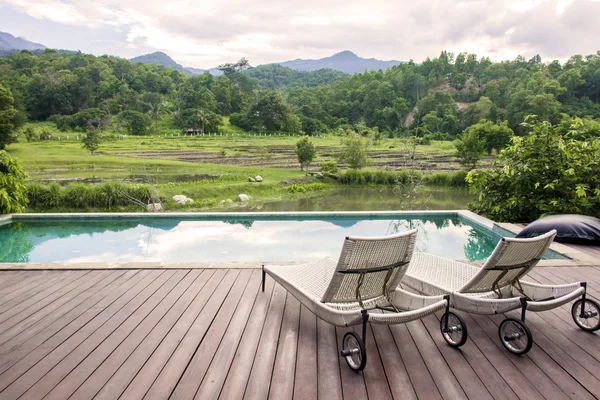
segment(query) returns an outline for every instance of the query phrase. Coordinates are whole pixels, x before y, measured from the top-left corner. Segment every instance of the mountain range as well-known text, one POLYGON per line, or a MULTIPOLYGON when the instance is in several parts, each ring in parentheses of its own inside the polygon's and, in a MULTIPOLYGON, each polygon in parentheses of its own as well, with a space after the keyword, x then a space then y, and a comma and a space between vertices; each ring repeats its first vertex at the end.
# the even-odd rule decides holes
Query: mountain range
MULTIPOLYGON (((387 61, 379 60, 372 58, 363 58, 350 51, 346 50, 335 54, 329 57, 318 59, 298 59, 275 63, 291 69, 302 71, 314 71, 322 69, 330 69, 340 71, 348 74, 361 73, 367 70, 384 70, 403 62, 394 60, 387 61)), ((180 72, 190 75, 196 75, 208 72, 214 75, 220 75, 223 73, 216 68, 206 69, 208 70, 189 67, 185 67, 175 61, 164 52, 155 52, 135 57, 129 60, 132 62, 139 62, 147 64, 155 64, 174 69, 180 72)), ((0 52, 10 53, 20 50, 42 50, 46 48, 43 44, 31 42, 23 38, 15 37, 7 32, 0 32, 0 52)))
POLYGON ((4 32, 0 32, 0 50, 38 50, 47 48, 44 45, 37 43, 32 42, 20 37, 16 37, 8 33, 4 32))

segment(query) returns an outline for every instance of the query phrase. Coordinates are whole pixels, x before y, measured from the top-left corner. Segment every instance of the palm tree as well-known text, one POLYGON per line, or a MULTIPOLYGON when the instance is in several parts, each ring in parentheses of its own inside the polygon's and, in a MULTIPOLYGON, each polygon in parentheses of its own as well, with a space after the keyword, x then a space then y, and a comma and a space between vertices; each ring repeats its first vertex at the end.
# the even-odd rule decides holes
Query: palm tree
POLYGON ((148 116, 154 121, 154 129, 156 133, 158 126, 158 121, 161 115, 165 113, 164 107, 165 105, 164 101, 159 103, 154 103, 156 104, 148 103, 149 110, 147 112, 148 116))
POLYGON ((207 123, 209 122, 207 113, 204 110, 200 109, 196 112, 195 116, 195 120, 201 125, 201 131, 204 135, 204 130, 207 123))

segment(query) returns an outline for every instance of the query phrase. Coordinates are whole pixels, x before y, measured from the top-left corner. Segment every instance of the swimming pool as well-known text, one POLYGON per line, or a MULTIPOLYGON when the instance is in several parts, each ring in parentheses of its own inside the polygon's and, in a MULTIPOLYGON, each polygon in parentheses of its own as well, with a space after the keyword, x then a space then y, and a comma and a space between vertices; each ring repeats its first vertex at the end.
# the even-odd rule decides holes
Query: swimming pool
POLYGON ((0 226, 0 263, 48 262, 245 262, 300 261, 314 260, 327 256, 337 259, 345 236, 377 236, 401 232, 414 228, 418 230, 417 250, 457 260, 480 260, 489 256, 500 238, 499 234, 458 212, 421 212, 417 213, 325 213, 221 214, 158 214, 93 216, 79 215, 71 217, 42 215, 15 215, 11 222, 0 226))

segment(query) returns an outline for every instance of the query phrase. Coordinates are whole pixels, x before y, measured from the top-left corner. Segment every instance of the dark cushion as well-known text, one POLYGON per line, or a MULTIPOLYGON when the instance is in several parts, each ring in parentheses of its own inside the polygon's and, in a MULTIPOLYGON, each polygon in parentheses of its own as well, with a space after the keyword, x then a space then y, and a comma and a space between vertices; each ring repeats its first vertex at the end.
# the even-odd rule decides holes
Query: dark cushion
POLYGON ((570 214, 555 215, 547 216, 537 220, 530 224, 515 237, 520 238, 531 238, 547 232, 553 229, 557 229, 557 234, 554 240, 558 242, 589 245, 600 245, 600 219, 589 216, 570 214))

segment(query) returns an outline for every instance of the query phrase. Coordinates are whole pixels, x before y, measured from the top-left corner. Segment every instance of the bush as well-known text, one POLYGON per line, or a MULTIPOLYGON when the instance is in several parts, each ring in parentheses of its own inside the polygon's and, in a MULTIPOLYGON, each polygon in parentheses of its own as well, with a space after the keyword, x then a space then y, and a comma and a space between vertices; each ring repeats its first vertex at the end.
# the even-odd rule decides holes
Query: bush
POLYGON ((369 159, 367 155, 368 141, 356 133, 352 133, 342 140, 342 142, 344 147, 340 155, 340 159, 353 169, 360 169, 364 167, 369 163, 369 159))
POLYGON ((80 183, 70 183, 62 188, 57 182, 46 186, 36 182, 27 184, 27 196, 31 207, 38 210, 45 210, 57 208, 88 210, 93 208, 100 209, 109 209, 113 207, 129 206, 135 204, 131 199, 135 199, 145 204, 149 202, 151 196, 150 187, 147 185, 129 185, 119 182, 108 182, 96 185, 92 185, 80 183))
POLYGON ((323 162, 320 164, 319 171, 324 173, 328 173, 337 174, 339 171, 336 160, 331 160, 329 161, 323 162))
POLYGON ((436 186, 445 186, 462 187, 466 186, 466 180, 467 172, 462 170, 450 173, 444 172, 439 172, 428 174, 406 170, 395 171, 375 170, 349 170, 338 177, 338 181, 343 184, 374 184, 391 185, 398 184, 402 185, 407 184, 411 181, 422 179, 424 184, 436 186))
POLYGON ((25 182, 26 175, 23 170, 21 163, 17 160, 10 157, 3 149, 0 153, 0 214, 17 213, 24 211, 27 202, 25 182))
POLYGON ((468 174, 467 179, 471 191, 478 197, 469 207, 474 211, 485 215, 497 221, 518 222, 528 222, 548 214, 573 213, 600 217, 600 166, 597 162, 600 158, 600 140, 591 141, 581 141, 562 136, 557 129, 548 122, 535 122, 522 124, 530 133, 525 137, 515 139, 514 144, 501 152, 492 168, 484 171, 473 171, 468 174))

